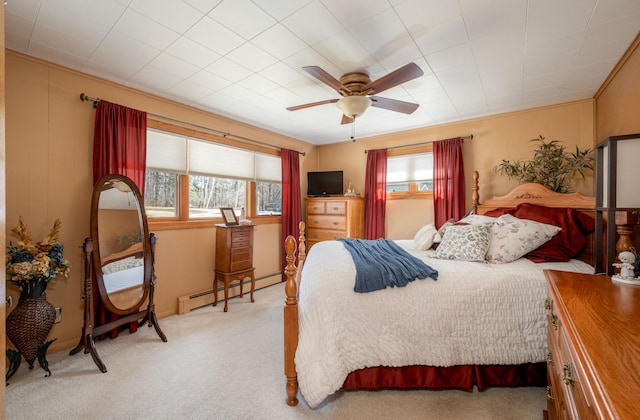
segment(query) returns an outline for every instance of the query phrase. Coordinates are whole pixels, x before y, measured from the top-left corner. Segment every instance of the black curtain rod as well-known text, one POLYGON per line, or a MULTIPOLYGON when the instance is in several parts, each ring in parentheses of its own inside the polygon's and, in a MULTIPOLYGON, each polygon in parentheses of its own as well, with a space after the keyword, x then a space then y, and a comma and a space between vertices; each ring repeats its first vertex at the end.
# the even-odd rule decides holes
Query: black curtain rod
MULTIPOLYGON (((401 145, 387 148, 387 150, 403 148, 410 147, 425 145, 434 143, 434 140, 430 141, 423 142, 405 145, 401 145)), ((472 134, 465 136, 461 136, 462 141, 463 140, 472 140, 474 136, 472 135, 474 134, 472 134)), ((365 154, 369 151, 365 149, 364 152, 365 154)))
MULTIPOLYGON (((256 144, 267 147, 281 150, 281 148, 267 143, 249 138, 218 130, 190 123, 159 115, 151 113, 147 113, 148 115, 165 120, 184 125, 186 125, 203 130, 206 130, 221 135, 225 138, 231 137, 256 144)), ((101 100, 100 98, 93 98, 81 93, 80 98, 81 101, 89 101, 93 102, 94 109, 101 100)), ((297 152, 303 156, 306 156, 306 152, 301 152, 297 152)))

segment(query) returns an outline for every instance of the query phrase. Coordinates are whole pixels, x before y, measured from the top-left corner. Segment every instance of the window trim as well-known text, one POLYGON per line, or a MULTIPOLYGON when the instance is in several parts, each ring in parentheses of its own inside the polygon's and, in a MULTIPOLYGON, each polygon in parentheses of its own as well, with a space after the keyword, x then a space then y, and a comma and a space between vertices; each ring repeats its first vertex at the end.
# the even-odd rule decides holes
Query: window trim
MULTIPOLYGON (((189 219, 189 174, 178 174, 177 208, 178 216, 170 218, 149 218, 148 223, 151 229, 158 231, 197 228, 208 228, 224 222, 222 217, 197 219, 189 219)), ((251 151, 281 157, 280 150, 247 142, 232 140, 224 136, 215 134, 183 125, 164 121, 147 116, 147 128, 163 131, 214 143, 219 145, 245 149, 251 151)), ((251 220, 253 224, 268 224, 281 223, 282 215, 257 215, 254 208, 256 200, 255 181, 247 181, 246 202, 247 218, 251 220)))
MULTIPOLYGON (((409 192, 387 192, 386 197, 387 200, 424 199, 433 199, 433 191, 418 191, 418 181, 409 182, 409 192)), ((400 156, 423 153, 433 153, 433 147, 431 143, 423 145, 408 147, 404 147, 396 149, 390 149, 387 153, 387 157, 400 156)))

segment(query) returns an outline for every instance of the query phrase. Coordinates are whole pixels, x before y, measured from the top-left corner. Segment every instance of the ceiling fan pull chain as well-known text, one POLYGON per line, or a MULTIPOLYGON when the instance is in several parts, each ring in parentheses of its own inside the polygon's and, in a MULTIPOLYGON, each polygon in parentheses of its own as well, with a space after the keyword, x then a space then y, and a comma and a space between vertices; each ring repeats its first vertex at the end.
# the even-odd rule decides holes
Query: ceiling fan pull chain
POLYGON ((355 127, 357 118, 354 116, 352 124, 352 129, 351 138, 352 142, 354 142, 356 141, 355 134, 355 127))

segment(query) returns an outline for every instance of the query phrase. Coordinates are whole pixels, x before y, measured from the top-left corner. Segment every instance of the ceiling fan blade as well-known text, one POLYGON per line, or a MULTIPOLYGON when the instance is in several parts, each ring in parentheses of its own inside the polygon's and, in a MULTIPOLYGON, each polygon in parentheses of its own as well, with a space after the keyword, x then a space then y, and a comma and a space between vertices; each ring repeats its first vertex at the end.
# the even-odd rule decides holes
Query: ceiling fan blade
POLYGON ((424 73, 419 66, 414 63, 408 63, 408 64, 382 77, 371 82, 363 87, 362 91, 367 92, 372 94, 376 94, 406 82, 422 76, 424 73))
POLYGON ((372 101, 371 106, 402 113, 407 114, 412 114, 419 106, 419 104, 413 103, 392 99, 374 96, 369 97, 372 101))
POLYGON ((345 86, 339 81, 332 76, 321 68, 317 66, 306 66, 301 68, 312 76, 324 83, 332 88, 337 91, 341 91, 347 90, 345 86))
POLYGON ((287 107, 286 109, 290 111, 294 111, 298 110, 312 107, 331 103, 336 103, 340 99, 329 99, 331 100, 326 100, 317 102, 309 103, 295 106, 287 107))
POLYGON ((342 117, 341 123, 342 125, 347 124, 353 123, 355 119, 351 117, 349 117, 343 114, 342 117))

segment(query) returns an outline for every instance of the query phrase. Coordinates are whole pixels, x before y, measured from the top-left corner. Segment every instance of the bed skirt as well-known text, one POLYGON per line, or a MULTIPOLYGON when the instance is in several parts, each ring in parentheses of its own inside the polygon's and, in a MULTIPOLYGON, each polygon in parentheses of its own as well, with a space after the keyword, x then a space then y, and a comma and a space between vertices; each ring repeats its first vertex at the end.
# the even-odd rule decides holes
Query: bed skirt
POLYGON ((352 372, 347 376, 342 389, 412 388, 443 389, 455 389, 472 390, 474 385, 481 391, 493 386, 547 386, 547 377, 546 362, 517 365, 470 365, 446 367, 417 366, 395 367, 387 367, 383 366, 366 368, 352 372))

